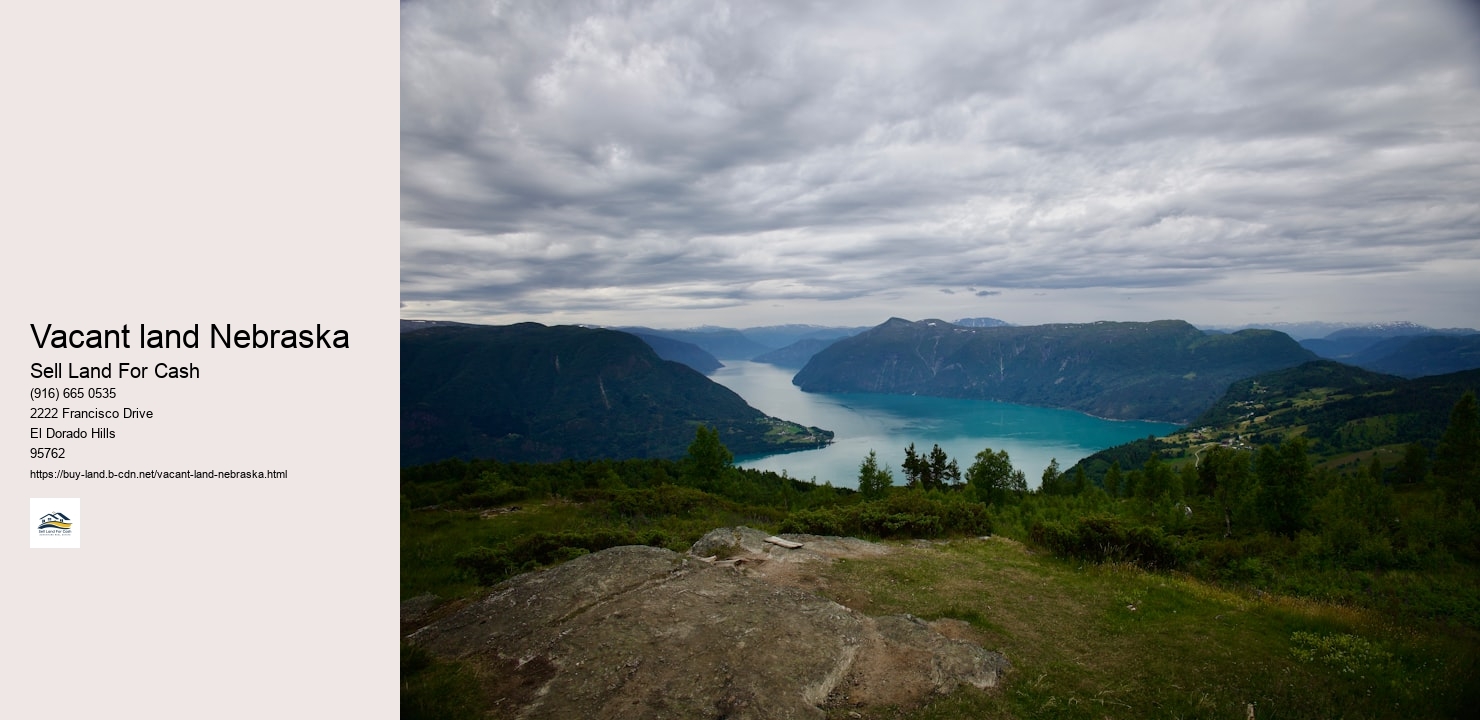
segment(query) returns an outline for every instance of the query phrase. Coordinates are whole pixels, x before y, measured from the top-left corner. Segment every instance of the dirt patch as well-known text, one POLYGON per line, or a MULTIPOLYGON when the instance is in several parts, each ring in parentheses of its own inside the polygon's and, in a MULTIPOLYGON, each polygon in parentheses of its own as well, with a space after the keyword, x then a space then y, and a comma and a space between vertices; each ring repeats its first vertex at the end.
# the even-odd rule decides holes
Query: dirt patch
POLYGON ((474 664, 501 717, 538 718, 822 718, 826 707, 910 706, 966 683, 982 688, 995 686, 1009 665, 1003 657, 908 616, 872 618, 806 590, 809 565, 891 553, 891 548, 859 540, 798 535, 783 536, 803 547, 790 549, 766 542, 766 534, 743 527, 710 532, 689 556, 651 547, 615 547, 501 583, 486 596, 409 634, 409 640, 435 653, 474 664))

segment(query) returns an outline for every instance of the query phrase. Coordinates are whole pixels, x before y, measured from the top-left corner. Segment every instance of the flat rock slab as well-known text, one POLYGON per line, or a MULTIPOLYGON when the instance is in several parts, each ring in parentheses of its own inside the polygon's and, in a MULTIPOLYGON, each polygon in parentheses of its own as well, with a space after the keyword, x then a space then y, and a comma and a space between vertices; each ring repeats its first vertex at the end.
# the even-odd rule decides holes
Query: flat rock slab
MULTIPOLYGON (((967 642, 949 639, 923 622, 905 615, 873 619, 825 598, 736 568, 657 548, 634 546, 607 549, 501 583, 487 596, 408 635, 409 640, 437 654, 475 664, 498 718, 822 718, 827 705, 910 704, 965 683, 984 688, 994 686, 1009 666, 1005 658, 967 642)), ((803 539, 804 549, 788 549, 766 543, 764 533, 759 534, 760 552, 799 553, 814 543, 803 539)), ((753 544, 745 532, 741 547, 753 544)))

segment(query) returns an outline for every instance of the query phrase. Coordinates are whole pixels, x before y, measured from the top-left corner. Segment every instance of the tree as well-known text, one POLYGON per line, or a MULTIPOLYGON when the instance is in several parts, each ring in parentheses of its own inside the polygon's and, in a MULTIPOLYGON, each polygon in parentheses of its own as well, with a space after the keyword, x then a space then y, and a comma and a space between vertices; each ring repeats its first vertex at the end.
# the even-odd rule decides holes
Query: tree
POLYGON ((1269 531, 1292 537, 1307 526, 1311 502, 1310 483, 1310 467, 1305 439, 1299 436, 1285 440, 1277 446, 1266 445, 1261 447, 1255 459, 1255 473, 1259 483, 1256 505, 1262 523, 1269 531))
POLYGON ((1039 492, 1046 495, 1056 495, 1069 494, 1068 489, 1063 481, 1064 475, 1060 471, 1056 458, 1051 458, 1050 462, 1043 471, 1040 483, 1039 492))
POLYGON ((1122 486, 1125 484, 1122 475, 1122 471, 1118 460, 1112 463, 1104 478, 1103 482, 1106 493, 1112 498, 1119 497, 1122 493, 1122 486))
POLYGON ((920 488, 922 483, 922 476, 927 469, 924 459, 919 456, 915 449, 915 444, 911 443, 905 452, 906 457, 902 464, 906 486, 910 488, 920 488))
POLYGON ((1140 482, 1136 483, 1135 490, 1137 496, 1150 500, 1155 501, 1164 495, 1171 496, 1173 476, 1170 467, 1163 463, 1159 453, 1153 452, 1151 456, 1143 465, 1140 482))
POLYGON ((1433 471, 1435 478, 1453 501, 1469 499, 1480 504, 1480 412, 1474 392, 1466 392, 1452 409, 1448 426, 1441 437, 1434 456, 1433 471))
POLYGON ((703 489, 717 487, 724 478, 733 460, 733 454, 722 444, 717 430, 708 426, 701 425, 696 428, 695 438, 688 448, 687 455, 682 463, 682 478, 686 485, 703 489))
POLYGON ((1079 495, 1083 493, 1088 489, 1089 483, 1084 468, 1082 464, 1076 464, 1072 477, 1071 494, 1075 495, 1079 495))
POLYGON ((1428 452, 1422 443, 1416 441, 1409 444, 1405 449, 1404 455, 1397 469, 1397 481, 1403 483, 1418 483, 1425 480, 1429 471, 1429 461, 1428 452))
POLYGON ((950 459, 946 453, 938 444, 934 444, 930 453, 926 470, 922 477, 922 485, 927 489, 944 489, 954 466, 954 462, 950 459))
POLYGON ((953 490, 958 490, 964 487, 963 477, 957 461, 953 458, 948 463, 942 480, 946 487, 953 490))
POLYGON ((1026 482, 1024 473, 1012 466, 1008 453, 1004 450, 993 452, 991 448, 987 448, 976 454, 974 463, 966 471, 967 483, 980 501, 990 504, 1001 505, 1015 494, 1019 495, 1026 492, 1026 482))
POLYGON ((1393 516, 1391 491, 1379 482, 1382 473, 1380 462, 1375 456, 1365 470, 1335 478, 1330 489, 1313 505, 1312 518, 1320 527, 1323 551, 1337 561, 1346 561, 1368 538, 1385 533, 1393 516))
POLYGON ((865 459, 860 465, 858 479, 858 489, 866 500, 878 499, 884 495, 892 484, 893 480, 892 474, 889 469, 879 467, 875 451, 871 449, 865 459))
POLYGON ((1224 516, 1225 526, 1225 538, 1232 536, 1232 526, 1236 518, 1244 518, 1253 500, 1257 486, 1253 482, 1248 456, 1242 452, 1215 445, 1201 456, 1198 469, 1201 486, 1207 490, 1224 516))
POLYGON ((1194 495, 1198 486, 1197 468, 1191 463, 1184 463, 1176 473, 1172 485, 1172 498, 1179 500, 1194 495))

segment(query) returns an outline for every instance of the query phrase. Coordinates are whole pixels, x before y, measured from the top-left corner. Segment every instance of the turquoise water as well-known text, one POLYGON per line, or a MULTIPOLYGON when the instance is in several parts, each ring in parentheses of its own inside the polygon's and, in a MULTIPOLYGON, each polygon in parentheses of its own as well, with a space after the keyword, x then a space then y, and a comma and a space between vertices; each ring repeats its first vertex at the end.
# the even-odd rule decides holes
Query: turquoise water
POLYGON ((937 443, 959 464, 963 474, 981 449, 1006 450, 1016 468, 1026 473, 1029 488, 1038 486, 1043 469, 1056 457, 1062 470, 1098 450, 1150 435, 1163 435, 1177 428, 1175 424, 1140 421, 1110 421, 1071 411, 984 401, 898 395, 804 393, 791 384, 792 371, 754 362, 726 361, 726 365, 710 377, 741 395, 751 405, 771 416, 835 431, 835 442, 827 448, 768 456, 736 458, 739 466, 782 472, 794 477, 832 483, 836 486, 856 487, 858 467, 871 448, 877 453, 880 465, 889 467, 899 485, 904 481, 900 467, 906 447, 912 443, 924 455, 937 443))

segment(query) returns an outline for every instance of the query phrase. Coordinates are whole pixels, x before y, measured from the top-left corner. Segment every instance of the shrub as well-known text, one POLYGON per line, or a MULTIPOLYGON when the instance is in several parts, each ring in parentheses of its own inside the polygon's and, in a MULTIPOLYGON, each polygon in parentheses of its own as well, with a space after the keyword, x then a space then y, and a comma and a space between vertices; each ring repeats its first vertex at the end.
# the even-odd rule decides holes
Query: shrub
POLYGON ((1147 526, 1125 527, 1120 519, 1105 515, 1090 515, 1080 518, 1072 527, 1055 522, 1035 522, 1029 532, 1030 541, 1057 556, 1099 563, 1110 562, 1128 562, 1150 569, 1167 569, 1181 567, 1188 553, 1176 538, 1167 536, 1158 528, 1147 526))
POLYGON ((458 496, 456 502, 463 507, 473 509, 501 506, 510 503, 523 501, 533 497, 534 493, 528 487, 504 485, 458 496))
POLYGON ((935 496, 917 492, 900 492, 881 500, 840 507, 795 511, 781 525, 782 532, 840 536, 858 536, 888 538, 931 538, 952 535, 978 535, 991 533, 991 522, 984 505, 954 496, 935 496))

